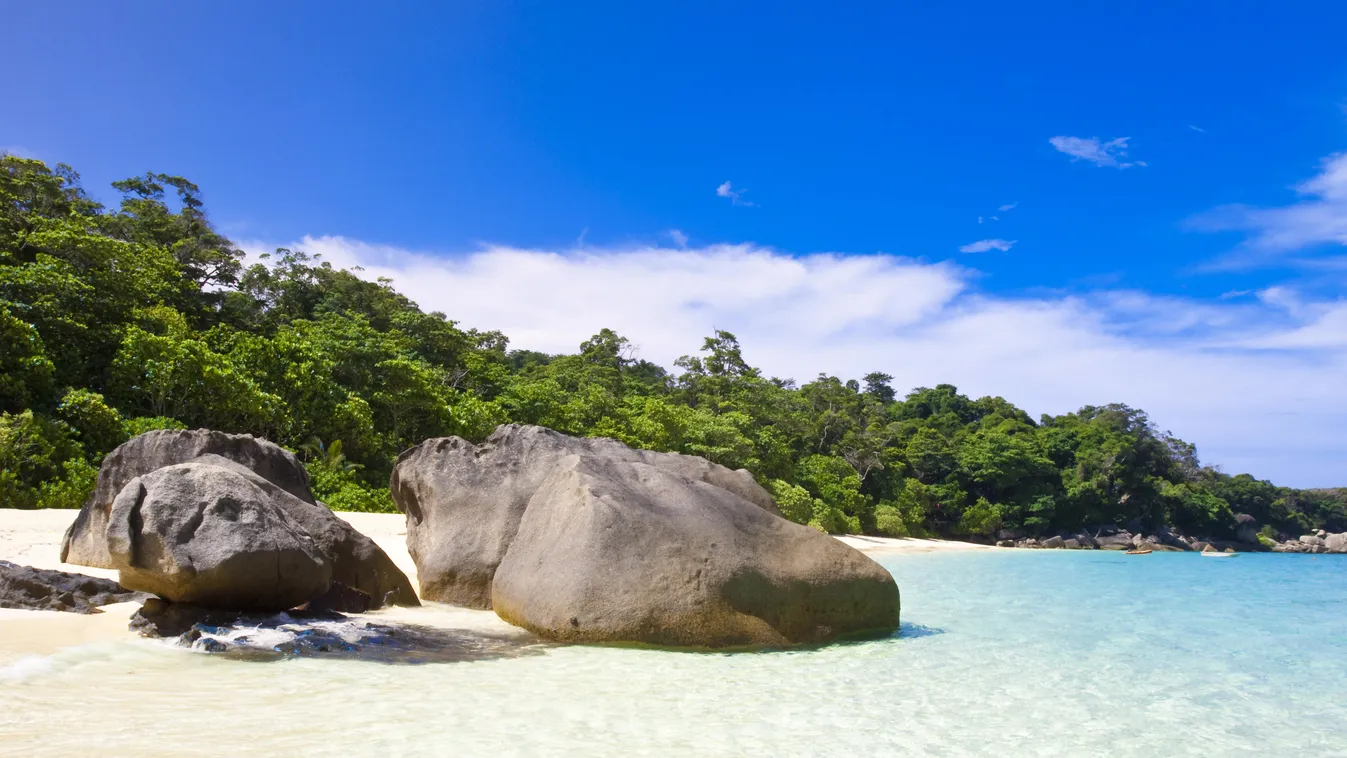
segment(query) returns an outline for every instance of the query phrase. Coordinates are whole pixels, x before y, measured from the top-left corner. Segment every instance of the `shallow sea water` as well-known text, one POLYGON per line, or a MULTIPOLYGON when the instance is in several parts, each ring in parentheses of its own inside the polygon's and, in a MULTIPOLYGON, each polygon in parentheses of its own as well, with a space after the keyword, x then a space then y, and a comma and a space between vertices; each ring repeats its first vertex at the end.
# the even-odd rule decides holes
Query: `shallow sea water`
MULTIPOLYGON (((143 640, 88 645, 0 666, 0 755, 268 755, 901 756, 1012 755, 1016 756, 1347 755, 1347 556, 1249 555, 1219 561, 1185 553, 1129 557, 1114 552, 988 551, 879 558, 898 578, 903 594, 903 628, 895 638, 802 651, 746 654, 698 654, 597 647, 547 646, 524 655, 417 666, 315 658, 253 663, 216 657, 143 640)), ((493 615, 431 607, 406 613, 406 620, 431 618, 499 631, 493 615)))

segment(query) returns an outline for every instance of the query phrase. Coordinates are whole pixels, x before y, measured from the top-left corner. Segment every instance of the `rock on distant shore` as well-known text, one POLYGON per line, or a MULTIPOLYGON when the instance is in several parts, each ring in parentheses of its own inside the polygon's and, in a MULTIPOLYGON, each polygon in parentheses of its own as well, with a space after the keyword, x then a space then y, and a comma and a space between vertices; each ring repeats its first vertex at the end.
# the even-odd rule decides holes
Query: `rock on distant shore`
POLYGON ((865 555, 818 531, 787 521, 747 472, 730 470, 690 456, 634 450, 614 440, 573 438, 541 427, 505 425, 478 446, 456 438, 432 439, 401 455, 391 481, 394 501, 407 516, 409 550, 417 565, 424 598, 495 610, 502 618, 550 639, 589 642, 634 642, 680 646, 783 645, 820 642, 848 635, 892 632, 898 624, 899 592, 891 574, 865 555))
POLYGON ((409 580, 374 542, 313 498, 303 465, 293 454, 263 439, 206 430, 185 431, 165 430, 139 435, 105 457, 94 493, 65 535, 61 559, 76 564, 119 569, 126 582, 168 598, 238 609, 272 609, 293 598, 298 605, 325 594, 335 582, 369 597, 368 606, 420 604, 409 580), (124 512, 113 518, 114 503, 123 503, 124 512), (278 566, 295 573, 277 578, 278 566))
POLYGON ((1097 534, 1082 533, 1023 538, 1008 530, 998 532, 996 545, 1000 547, 1090 549, 1121 551, 1141 549, 1163 552, 1254 551, 1329 554, 1347 554, 1347 532, 1332 535, 1322 530, 1282 542, 1269 541, 1259 535, 1256 519, 1246 514, 1238 514, 1236 520, 1236 540, 1214 539, 1195 539, 1178 533, 1169 527, 1160 526, 1149 536, 1112 526, 1100 527, 1097 534))
POLYGON ((1292 553, 1337 554, 1347 554, 1347 532, 1339 533, 1330 533, 1320 530, 1319 532, 1303 535, 1296 539, 1291 539, 1275 544, 1272 548, 1273 552, 1292 553))
POLYGON ((7 561, 0 560, 0 608, 11 608, 29 610, 49 610, 88 614, 100 612, 98 606, 114 603, 144 600, 148 595, 128 590, 110 580, 79 574, 21 566, 7 561))

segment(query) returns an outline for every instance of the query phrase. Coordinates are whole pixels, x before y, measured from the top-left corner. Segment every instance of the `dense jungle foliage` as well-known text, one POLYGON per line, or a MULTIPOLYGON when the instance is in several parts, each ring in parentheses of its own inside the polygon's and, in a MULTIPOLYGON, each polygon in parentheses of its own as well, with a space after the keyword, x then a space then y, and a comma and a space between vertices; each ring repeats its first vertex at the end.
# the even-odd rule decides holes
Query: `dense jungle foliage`
POLYGON ((1341 491, 1295 490, 1201 466, 1193 446, 1157 430, 1141 410, 1109 404, 1036 420, 1001 397, 970 398, 944 384, 898 396, 884 372, 849 380, 823 375, 803 384, 767 377, 746 363, 734 335, 718 331, 670 370, 633 357, 629 341, 605 328, 565 356, 510 349, 505 334, 461 329, 442 313, 425 313, 385 280, 371 282, 290 249, 245 266, 242 252, 209 224, 198 187, 180 177, 152 173, 113 184, 123 198, 114 210, 90 200, 71 167, 0 155, 0 505, 23 508, 78 507, 91 491, 100 457, 131 436, 151 429, 203 427, 264 436, 299 452, 309 469, 316 494, 335 509, 392 511, 386 482, 398 452, 429 437, 456 435, 479 440, 502 422, 541 424, 570 434, 608 436, 639 447, 698 455, 731 467, 746 467, 772 491, 787 517, 831 532, 986 537, 1006 528, 1036 534, 1113 524, 1151 529, 1163 523, 1204 535, 1228 536, 1238 513, 1250 514, 1270 533, 1299 534, 1314 526, 1347 531, 1347 500, 1341 491))

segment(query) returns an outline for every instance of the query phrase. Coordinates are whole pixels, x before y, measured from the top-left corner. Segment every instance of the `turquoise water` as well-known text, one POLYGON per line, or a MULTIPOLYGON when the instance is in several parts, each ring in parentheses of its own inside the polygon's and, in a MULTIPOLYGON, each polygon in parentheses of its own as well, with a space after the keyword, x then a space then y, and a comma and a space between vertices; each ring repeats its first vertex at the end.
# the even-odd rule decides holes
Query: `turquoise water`
MULTIPOLYGON (((1347 556, 1250 555, 1218 561, 1184 553, 1129 557, 1112 552, 990 551, 881 558, 899 580, 904 599, 902 635, 886 640, 783 653, 721 655, 584 647, 552 647, 519 657, 419 666, 316 660, 252 663, 223 660, 146 641, 102 643, 0 668, 0 755, 70 754, 85 746, 105 755, 169 755, 190 752, 319 755, 811 755, 1042 755, 1347 755, 1347 556)), ((492 626, 489 616, 429 607, 423 612, 492 626)))

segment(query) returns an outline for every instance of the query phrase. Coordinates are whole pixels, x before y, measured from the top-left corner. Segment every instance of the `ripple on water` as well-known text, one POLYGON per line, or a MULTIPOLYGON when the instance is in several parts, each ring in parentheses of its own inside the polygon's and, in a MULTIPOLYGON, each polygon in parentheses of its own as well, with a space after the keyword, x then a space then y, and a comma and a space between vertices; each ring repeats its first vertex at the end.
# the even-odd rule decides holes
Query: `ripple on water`
MULTIPOLYGON (((0 712, 0 755, 67 755, 92 746, 105 755, 177 755, 189 752, 322 755, 584 755, 588 756, 901 755, 1346 755, 1347 702, 1339 693, 1347 676, 1347 560, 1311 562, 1302 556, 1242 556, 1238 561, 1204 561, 1189 555, 1151 555, 1142 559, 1047 551, 1030 555, 989 552, 886 557, 903 590, 905 622, 897 635, 881 640, 767 654, 697 655, 606 647, 546 646, 527 655, 486 656, 445 664, 386 666, 345 659, 292 657, 261 667, 136 639, 4 686, 5 709, 0 712)), ((429 607, 371 619, 473 632, 510 633, 491 616, 429 607)))

